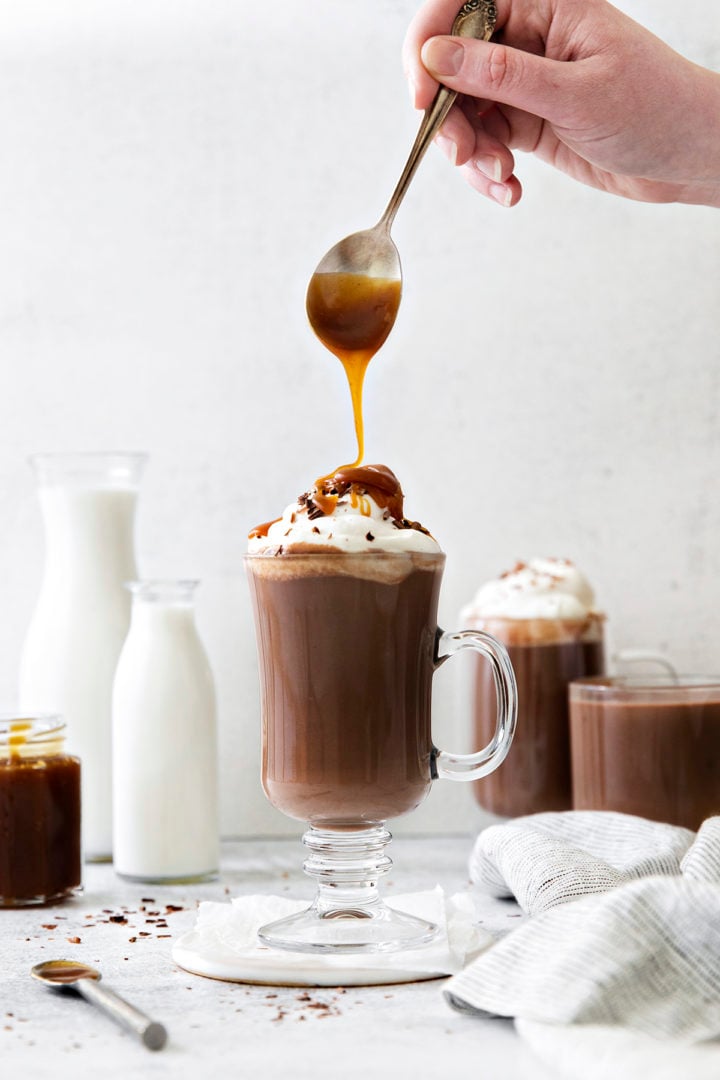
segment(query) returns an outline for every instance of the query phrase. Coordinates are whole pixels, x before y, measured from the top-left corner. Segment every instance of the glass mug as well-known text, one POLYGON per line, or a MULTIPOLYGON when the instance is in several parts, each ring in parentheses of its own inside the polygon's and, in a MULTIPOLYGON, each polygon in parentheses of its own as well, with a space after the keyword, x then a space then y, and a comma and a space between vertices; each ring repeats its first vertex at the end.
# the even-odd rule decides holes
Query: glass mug
POLYGON ((263 788, 270 802, 285 815, 310 823, 303 840, 310 852, 303 869, 318 880, 317 898, 308 910, 260 928, 259 937, 266 945, 289 950, 334 952, 381 951, 414 947, 432 940, 438 932, 435 924, 391 910, 380 898, 377 879, 392 866, 385 850, 391 838, 384 821, 415 809, 427 795, 434 778, 472 781, 492 772, 506 757, 514 733, 517 711, 516 679, 505 648, 479 630, 444 633, 437 628, 437 605, 445 555, 431 553, 323 553, 244 556, 255 617, 261 684, 263 788), (475 754, 455 755, 436 749, 430 736, 431 688, 433 673, 448 657, 470 648, 488 660, 498 692, 495 732, 486 746, 475 754))
MULTIPOLYGON (((602 674, 604 670, 604 616, 592 613, 583 619, 551 618, 520 619, 497 616, 471 620, 470 626, 489 633, 506 647, 515 672, 518 688, 520 723, 512 754, 499 770, 484 784, 475 785, 474 793, 478 802, 484 809, 502 817, 516 817, 541 812, 571 810, 573 805, 570 759, 568 688, 572 680, 602 674)), ((474 733, 477 742, 483 742, 492 732, 495 690, 486 665, 477 662, 475 673, 474 700, 474 733)))
POLYGON ((697 830, 705 819, 720 813, 720 678, 713 676, 651 674, 639 676, 619 676, 577 680, 570 685, 570 721, 574 807, 578 810, 599 810, 620 812, 697 830))

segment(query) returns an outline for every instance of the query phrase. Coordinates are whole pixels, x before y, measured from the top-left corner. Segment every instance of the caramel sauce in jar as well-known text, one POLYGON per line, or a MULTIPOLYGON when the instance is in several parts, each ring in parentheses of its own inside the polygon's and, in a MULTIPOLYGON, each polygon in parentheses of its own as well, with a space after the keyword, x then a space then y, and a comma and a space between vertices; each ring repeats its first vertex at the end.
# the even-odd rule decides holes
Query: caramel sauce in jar
POLYGON ((316 272, 310 280, 306 301, 308 318, 318 338, 343 364, 350 388, 358 450, 355 466, 361 462, 364 454, 364 429, 362 409, 362 393, 365 374, 370 361, 383 345, 395 321, 401 298, 401 280, 339 272, 316 272))
POLYGON ((81 842, 80 761, 64 751, 64 723, 56 717, 39 717, 28 719, 0 718, 0 908, 47 903, 69 896, 81 888, 81 842))

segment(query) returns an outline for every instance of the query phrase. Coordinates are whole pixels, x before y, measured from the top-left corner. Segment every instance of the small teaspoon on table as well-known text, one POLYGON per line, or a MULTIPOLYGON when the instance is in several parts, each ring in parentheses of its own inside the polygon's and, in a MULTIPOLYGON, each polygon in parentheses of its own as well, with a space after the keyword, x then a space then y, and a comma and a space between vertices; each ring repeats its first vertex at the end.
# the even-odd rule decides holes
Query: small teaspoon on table
POLYGON ((107 1015, 138 1037, 145 1047, 151 1050, 163 1049, 167 1040, 167 1031, 162 1024, 152 1020, 109 988, 100 985, 101 974, 95 969, 79 962, 66 960, 50 960, 34 966, 31 970, 31 976, 56 989, 72 987, 88 1001, 102 1009, 107 1015))

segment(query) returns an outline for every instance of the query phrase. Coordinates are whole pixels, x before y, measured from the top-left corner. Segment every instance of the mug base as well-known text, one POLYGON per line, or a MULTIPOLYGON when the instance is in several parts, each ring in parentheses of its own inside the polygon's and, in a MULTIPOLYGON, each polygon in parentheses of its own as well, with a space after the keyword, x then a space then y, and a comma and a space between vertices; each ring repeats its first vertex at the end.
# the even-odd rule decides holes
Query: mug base
POLYGON ((433 941, 438 935, 439 929, 436 924, 392 909, 381 901, 355 908, 340 908, 320 912, 316 904, 293 916, 267 924, 258 931, 259 941, 272 948, 298 952, 318 952, 339 954, 390 952, 421 947, 433 941))
POLYGON ((417 948, 434 940, 440 932, 436 924, 391 908, 382 900, 378 890, 378 881, 393 865, 385 851, 392 837, 383 823, 342 831, 310 826, 302 840, 310 853, 304 864, 304 871, 318 881, 318 890, 313 904, 306 910, 261 927, 258 932, 260 942, 275 949, 298 952, 319 952, 336 954, 386 952, 417 948))

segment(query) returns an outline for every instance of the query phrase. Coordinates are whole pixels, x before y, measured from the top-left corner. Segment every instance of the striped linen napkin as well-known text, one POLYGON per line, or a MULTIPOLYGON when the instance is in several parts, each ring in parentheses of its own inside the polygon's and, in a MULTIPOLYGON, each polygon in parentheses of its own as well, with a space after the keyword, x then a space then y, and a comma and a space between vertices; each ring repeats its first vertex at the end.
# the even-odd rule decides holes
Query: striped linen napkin
POLYGON ((574 1079, 636 1080, 651 1068, 654 1080, 673 1080, 683 1074, 695 1080, 720 1078, 720 1041, 720 1010, 720 817, 708 818, 698 833, 621 814, 589 811, 537 814, 487 829, 479 836, 470 860, 471 879, 484 898, 494 897, 499 906, 514 897, 527 918, 499 939, 445 986, 444 994, 453 1007, 468 1014, 514 1017, 518 1031, 553 1068, 574 1079))

